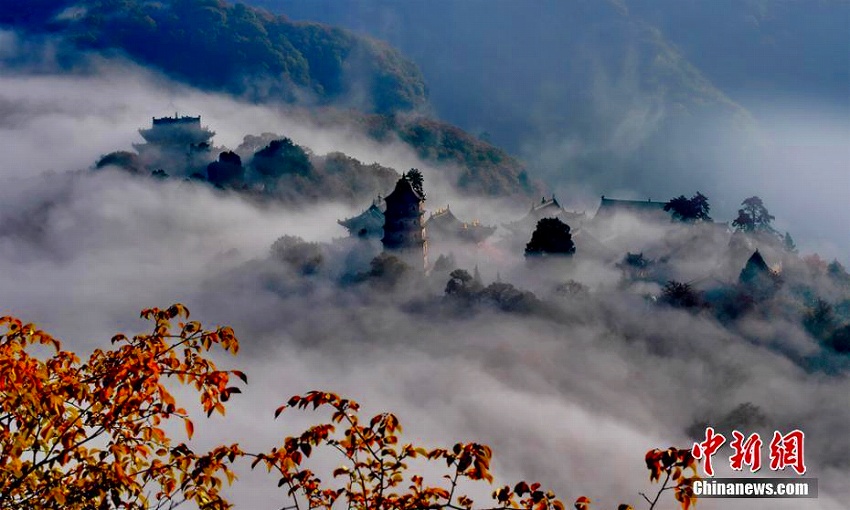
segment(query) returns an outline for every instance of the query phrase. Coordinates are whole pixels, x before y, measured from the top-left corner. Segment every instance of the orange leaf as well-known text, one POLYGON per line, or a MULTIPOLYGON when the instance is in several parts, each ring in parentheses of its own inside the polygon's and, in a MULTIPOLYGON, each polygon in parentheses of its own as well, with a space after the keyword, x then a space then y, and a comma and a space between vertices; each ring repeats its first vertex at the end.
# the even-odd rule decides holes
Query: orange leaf
POLYGON ((574 505, 577 510, 587 510, 590 508, 591 500, 584 496, 580 496, 576 501, 574 505))

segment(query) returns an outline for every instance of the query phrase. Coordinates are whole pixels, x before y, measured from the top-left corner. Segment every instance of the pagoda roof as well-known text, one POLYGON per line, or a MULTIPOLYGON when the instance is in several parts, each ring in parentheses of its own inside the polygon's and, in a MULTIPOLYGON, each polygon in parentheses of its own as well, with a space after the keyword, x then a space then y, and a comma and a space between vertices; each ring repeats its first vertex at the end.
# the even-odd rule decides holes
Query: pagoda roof
MULTIPOLYGON (((215 132, 201 125, 201 117, 182 116, 178 117, 175 113, 174 117, 153 118, 151 128, 137 130, 147 143, 158 145, 183 145, 192 144, 197 145, 208 142, 214 136, 215 132)), ((138 150, 140 144, 134 144, 138 150)))
POLYGON ((547 200, 545 197, 542 198, 540 203, 532 205, 531 211, 534 212, 549 210, 551 209, 562 210, 562 207, 553 194, 552 198, 547 200))
POLYGON ((183 124, 196 125, 200 127, 201 117, 183 116, 178 117, 176 112, 174 117, 163 117, 159 118, 155 117, 152 118, 152 126, 171 125, 179 125, 183 124))
POLYGON ((762 271, 769 271, 769 267, 763 257, 757 249, 747 261, 746 266, 747 268, 756 269, 762 271))
POLYGON ((434 228, 442 230, 447 230, 463 228, 464 223, 455 216, 451 211, 447 205, 446 208, 440 209, 430 215, 426 223, 426 227, 434 228))
POLYGON ((338 220, 337 223, 349 230, 351 235, 360 235, 362 231, 367 234, 379 234, 383 228, 385 219, 384 214, 375 202, 370 207, 365 210, 359 215, 342 220, 338 220))
POLYGON ((477 243, 483 242, 486 239, 495 233, 497 227, 493 226, 483 225, 477 222, 471 223, 464 223, 463 226, 458 235, 461 239, 477 243))
POLYGON ((645 213, 664 212, 664 208, 667 202, 652 201, 651 199, 644 200, 631 200, 613 199, 607 198, 603 195, 601 198, 601 202, 596 216, 622 212, 637 213, 645 213))
POLYGON ((466 241, 478 243, 495 233, 496 227, 483 225, 476 220, 472 222, 464 222, 459 219, 453 214, 448 205, 446 208, 440 209, 430 215, 425 225, 429 235, 437 234, 437 236, 454 237, 466 241))
MULTIPOLYGON (((551 217, 557 218, 567 223, 582 223, 586 218, 586 214, 582 212, 568 211, 562 207, 554 195, 549 199, 543 197, 539 203, 532 204, 531 208, 526 216, 512 223, 504 224, 505 227, 515 232, 524 234, 528 231, 536 227, 537 222, 541 219, 551 217)), ((577 225, 571 225, 572 228, 577 225)))
POLYGON ((384 200, 388 202, 399 200, 404 200, 407 198, 412 198, 419 202, 425 201, 424 199, 413 187, 410 181, 406 178, 403 175, 397 182, 394 189, 384 200))
POLYGON ((757 280, 764 275, 773 275, 773 273, 761 254, 757 249, 750 257, 739 275, 739 281, 742 283, 749 283, 757 280))

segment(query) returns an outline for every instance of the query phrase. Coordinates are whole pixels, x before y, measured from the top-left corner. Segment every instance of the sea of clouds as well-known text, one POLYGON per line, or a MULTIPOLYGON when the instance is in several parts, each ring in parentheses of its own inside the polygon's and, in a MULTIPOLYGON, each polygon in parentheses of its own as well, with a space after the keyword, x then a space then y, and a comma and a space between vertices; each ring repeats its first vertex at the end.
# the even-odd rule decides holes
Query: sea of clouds
MULTIPOLYGON (((430 282, 421 289, 375 290, 367 285, 340 286, 340 274, 352 269, 337 220, 360 211, 329 202, 298 207, 262 206, 202 185, 89 170, 101 154, 129 148, 153 115, 199 114, 216 132, 215 144, 235 148, 245 134, 280 133, 320 153, 338 149, 367 163, 375 161, 401 171, 414 166, 424 170, 430 207, 450 203, 458 215, 497 224, 519 217, 523 211, 485 200, 465 201, 452 192, 446 170, 420 161, 403 144, 378 144, 349 129, 316 128, 292 109, 249 104, 184 87, 124 61, 95 61, 83 72, 6 68, 0 78, 0 180, 0 311, 40 324, 64 340, 66 347, 84 353, 106 344, 115 331, 140 332, 148 326, 136 317, 142 308, 182 302, 204 323, 233 325, 244 346, 239 358, 216 356, 220 365, 245 370, 250 383, 229 403, 227 417, 196 421, 196 446, 235 442, 252 449, 267 449, 319 417, 289 412, 274 421, 272 411, 291 395, 317 388, 336 392, 362 402, 365 414, 392 410, 401 419, 407 439, 430 447, 474 440, 494 446, 496 478, 508 483, 521 479, 538 479, 569 501, 586 494, 605 509, 625 501, 641 509, 639 491, 653 493, 642 456, 650 448, 691 445, 687 429, 700 420, 719 421, 741 404, 752 403, 764 416, 752 426, 806 431, 810 475, 821 479, 818 500, 704 500, 700 509, 842 509, 849 497, 850 441, 845 434, 850 416, 850 380, 844 371, 825 372, 801 365, 798 359, 819 349, 799 325, 754 317, 735 329, 725 328, 709 316, 653 306, 638 294, 619 291, 619 272, 610 261, 587 257, 541 274, 528 268, 519 253, 495 239, 490 247, 456 252, 459 265, 469 270, 477 264, 486 284, 498 277, 548 300, 554 283, 574 279, 589 287, 589 296, 560 298, 551 317, 484 310, 448 315, 440 308, 416 303, 438 300, 445 282, 430 282), (324 244, 325 269, 307 277, 268 257, 271 244, 285 234, 324 244)), ((839 193, 838 186, 805 177, 806 147, 784 146, 788 152, 775 155, 785 164, 777 174, 748 176, 764 195, 839 193)), ((243 467, 230 493, 239 508, 280 508, 286 501, 274 478, 243 467)), ((616 239, 605 239, 618 253, 657 249, 677 233, 626 219, 616 239)), ((801 210, 832 225, 845 203, 804 202, 776 207, 775 214, 793 218, 801 210)), ((679 268, 683 274, 709 273, 718 263, 711 251, 703 262, 679 268)), ((828 229, 811 247, 828 239, 843 249, 843 237, 828 229)), ((735 278, 729 269, 720 277, 735 278)))

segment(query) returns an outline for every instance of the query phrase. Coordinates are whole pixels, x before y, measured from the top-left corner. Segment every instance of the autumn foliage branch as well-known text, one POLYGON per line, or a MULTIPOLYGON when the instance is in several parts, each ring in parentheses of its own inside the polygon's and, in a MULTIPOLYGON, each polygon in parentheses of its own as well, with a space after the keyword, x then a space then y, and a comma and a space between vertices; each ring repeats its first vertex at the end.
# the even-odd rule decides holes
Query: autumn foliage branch
MULTIPOLYGON (((276 411, 276 416, 288 408, 329 407, 333 410, 331 422, 311 427, 299 436, 286 438, 283 446, 268 454, 256 456, 252 466, 262 463, 270 470, 282 475, 278 484, 286 487, 295 500, 291 508, 300 509, 299 495, 304 503, 303 508, 331 509, 338 500, 344 500, 347 508, 391 510, 440 509, 468 510, 474 507, 474 501, 459 489, 462 481, 482 481, 489 484, 493 483, 490 467, 492 452, 488 446, 475 443, 457 443, 451 449, 436 448, 430 450, 407 443, 401 445, 399 438, 402 428, 396 416, 390 413, 376 415, 366 422, 360 422, 357 403, 332 393, 314 391, 302 396, 294 396, 276 411), (338 488, 328 488, 312 470, 301 466, 320 445, 330 447, 340 454, 344 464, 333 471, 332 477, 344 480, 338 488), (431 462, 444 462, 450 470, 443 485, 426 485, 422 476, 409 473, 409 461, 419 458, 431 462)), ((493 492, 495 504, 486 508, 498 509, 519 508, 531 510, 564 510, 564 506, 551 491, 541 491, 539 483, 528 484, 523 481, 514 487, 504 486, 493 492)))
MULTIPOLYGON (((234 483, 233 465, 238 459, 250 458, 252 468, 261 467, 276 475, 289 503, 283 510, 331 509, 335 507, 363 510, 470 510, 477 506, 466 490, 469 484, 495 485, 490 470, 492 451, 486 444, 458 443, 450 448, 428 449, 399 441, 402 429, 397 416, 386 412, 361 421, 358 403, 332 393, 315 391, 292 397, 274 413, 276 418, 287 409, 330 409, 330 421, 310 427, 298 436, 286 437, 280 445, 265 453, 249 453, 235 444, 218 446, 207 452, 196 453, 184 442, 175 444, 165 431, 166 421, 181 420, 190 440, 195 428, 186 409, 179 406, 169 388, 177 384, 193 387, 207 416, 225 413, 225 403, 241 389, 230 385, 232 375, 247 384, 247 377, 238 370, 219 370, 206 354, 216 347, 235 355, 240 344, 228 326, 205 331, 201 324, 188 321, 189 311, 178 303, 166 309, 144 309, 141 317, 154 321, 153 333, 129 337, 119 334, 112 338, 113 349, 95 351, 84 363, 73 353, 62 350, 60 342, 41 330, 12 317, 0 318, 0 409, 0 510, 32 508, 59 509, 163 509, 189 502, 202 509, 224 509, 233 507, 222 494, 223 481, 234 483), (319 448, 337 453, 342 464, 323 478, 307 466, 319 448), (433 463, 448 470, 439 484, 428 484, 411 466, 411 462, 433 463)), ((696 503, 691 485, 696 478, 696 462, 688 450, 669 449, 648 451, 646 460, 653 483, 665 479, 654 499, 643 496, 653 510, 662 493, 671 489, 684 510, 696 503)), ((539 484, 524 482, 494 487, 491 501, 478 509, 566 510, 562 501, 539 484)), ((577 510, 590 510, 591 500, 582 496, 573 503, 577 510)), ((631 510, 630 505, 620 505, 619 510, 631 510)))
POLYGON ((170 379, 194 387, 208 416, 215 412, 225 414, 224 402, 240 389, 229 385, 231 375, 247 380, 240 371, 221 371, 203 355, 215 345, 235 354, 239 344, 230 327, 206 331, 196 322, 179 322, 175 333, 172 320, 189 318, 189 311, 179 303, 164 310, 152 308, 140 314, 155 323, 152 333, 129 337, 119 334, 112 338, 112 350, 95 350, 85 363, 72 353, 61 349, 61 342, 33 326, 11 317, 0 318, 4 330, 0 335, 0 457, 0 508, 167 508, 188 500, 202 508, 227 506, 219 493, 222 475, 232 481, 234 477, 227 464, 240 453, 235 445, 197 454, 184 443, 174 445, 162 427, 171 418, 183 420, 187 435, 191 438, 194 427, 186 410, 178 406, 166 383, 170 379), (45 359, 31 353, 33 345, 46 345, 55 352, 45 359))

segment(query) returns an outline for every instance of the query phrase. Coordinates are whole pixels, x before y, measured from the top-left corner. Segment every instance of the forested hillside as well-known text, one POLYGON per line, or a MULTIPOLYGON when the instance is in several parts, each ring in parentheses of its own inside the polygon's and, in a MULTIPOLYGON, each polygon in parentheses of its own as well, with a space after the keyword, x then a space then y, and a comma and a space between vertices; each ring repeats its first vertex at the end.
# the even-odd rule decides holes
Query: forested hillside
MULTIPOLYGON (((426 89, 418 67, 386 44, 345 30, 317 23, 298 22, 241 4, 231 5, 219 0, 148 2, 137 0, 85 0, 81 2, 29 2, 22 8, 5 0, 3 4, 15 5, 14 9, 0 9, 0 23, 21 30, 58 36, 76 49, 123 53, 142 64, 151 66, 192 85, 210 90, 226 92, 256 100, 279 99, 289 102, 334 104, 382 113, 418 108, 426 101, 426 89)), ((66 54, 66 64, 73 65, 74 57, 66 54)))

